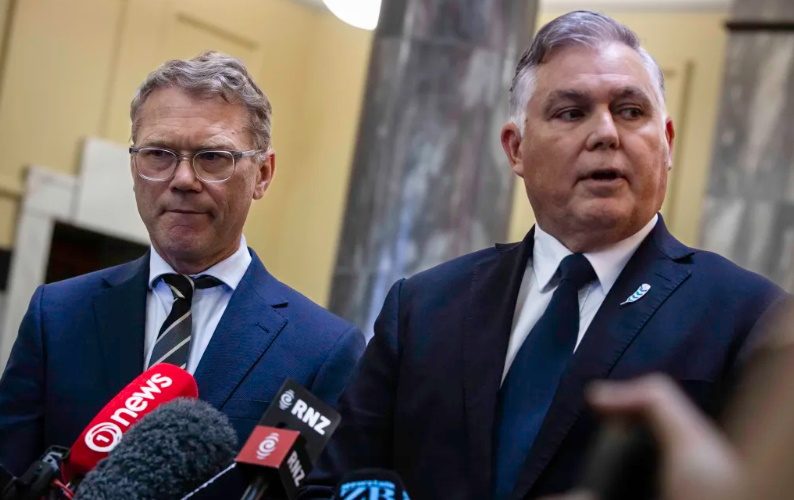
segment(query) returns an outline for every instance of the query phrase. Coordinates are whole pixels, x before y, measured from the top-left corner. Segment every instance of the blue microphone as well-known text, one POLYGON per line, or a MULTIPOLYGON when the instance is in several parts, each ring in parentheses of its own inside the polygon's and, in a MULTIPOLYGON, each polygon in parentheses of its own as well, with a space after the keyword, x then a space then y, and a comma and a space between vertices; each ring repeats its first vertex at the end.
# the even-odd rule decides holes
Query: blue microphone
POLYGON ((364 469, 345 474, 334 491, 334 500, 411 500, 397 472, 374 468, 372 469, 364 469))

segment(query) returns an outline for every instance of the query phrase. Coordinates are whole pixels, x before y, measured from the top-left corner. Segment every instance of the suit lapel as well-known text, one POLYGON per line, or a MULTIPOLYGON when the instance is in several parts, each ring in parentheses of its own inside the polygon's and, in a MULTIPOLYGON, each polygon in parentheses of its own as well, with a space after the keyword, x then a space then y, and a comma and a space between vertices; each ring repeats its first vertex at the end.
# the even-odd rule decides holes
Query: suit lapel
POLYGON ((606 378, 626 350, 656 311, 679 286, 689 277, 690 273, 686 266, 676 261, 691 255, 692 250, 681 244, 669 234, 660 215, 656 227, 643 242, 629 261, 603 302, 585 335, 560 383, 556 396, 548 412, 513 493, 513 499, 523 499, 556 452, 565 437, 585 407, 583 392, 587 383, 593 380, 606 378), (641 299, 622 305, 643 284, 648 284, 652 287, 641 299))
POLYGON ((104 381, 110 394, 114 395, 122 388, 143 371, 144 359, 144 346, 146 303, 149 269, 149 253, 147 252, 142 258, 120 267, 104 279, 109 286, 101 291, 93 298, 93 307, 98 326, 97 333, 97 341, 101 346, 104 381))
POLYGON ((502 375, 517 297, 528 258, 531 254, 534 237, 534 230, 528 233, 523 242, 511 245, 498 245, 495 256, 481 262, 474 268, 463 334, 462 353, 464 370, 463 377, 465 401, 465 415, 468 443, 467 449, 470 474, 477 475, 470 478, 472 497, 486 498, 491 495, 493 427, 497 397, 502 375))
POLYGON ((255 253, 250 249, 252 261, 242 280, 233 294, 225 311, 195 372, 200 397, 220 409, 223 405, 286 325, 288 321, 273 307, 286 305, 287 301, 278 295, 277 281, 268 273, 255 253))

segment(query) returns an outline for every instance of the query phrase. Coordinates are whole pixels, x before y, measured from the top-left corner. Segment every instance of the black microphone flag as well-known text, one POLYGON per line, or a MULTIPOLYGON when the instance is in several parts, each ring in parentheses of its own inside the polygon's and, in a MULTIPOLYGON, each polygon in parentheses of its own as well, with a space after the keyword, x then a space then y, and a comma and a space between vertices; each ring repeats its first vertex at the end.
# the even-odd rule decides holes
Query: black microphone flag
POLYGON ((265 413, 238 455, 236 461, 243 474, 249 477, 250 485, 243 498, 249 500, 261 498, 267 490, 269 494, 279 497, 295 498, 297 491, 312 468, 313 462, 317 459, 341 420, 340 414, 293 380, 288 378, 276 395, 274 401, 265 413))
POLYGON ((306 450, 312 462, 316 461, 333 433, 339 425, 341 417, 331 406, 325 403, 292 379, 287 379, 278 392, 274 401, 263 415, 258 425, 263 426, 289 429, 299 431, 306 443, 306 450))

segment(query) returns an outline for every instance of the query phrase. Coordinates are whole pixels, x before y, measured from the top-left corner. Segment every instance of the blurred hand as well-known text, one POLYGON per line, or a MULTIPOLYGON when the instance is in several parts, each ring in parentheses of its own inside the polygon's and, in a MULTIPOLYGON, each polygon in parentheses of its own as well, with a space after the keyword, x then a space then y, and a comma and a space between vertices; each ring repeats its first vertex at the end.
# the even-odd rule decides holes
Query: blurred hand
MULTIPOLYGON (((736 452, 722 435, 696 408, 668 377, 661 375, 651 375, 631 381, 623 382, 612 382, 604 381, 593 383, 587 394, 590 404, 606 418, 639 419, 648 425, 659 445, 661 466, 660 481, 662 500, 695 500, 736 498, 743 482, 742 464, 736 452)), ((554 498, 558 500, 598 500, 586 492, 574 492, 554 498)))

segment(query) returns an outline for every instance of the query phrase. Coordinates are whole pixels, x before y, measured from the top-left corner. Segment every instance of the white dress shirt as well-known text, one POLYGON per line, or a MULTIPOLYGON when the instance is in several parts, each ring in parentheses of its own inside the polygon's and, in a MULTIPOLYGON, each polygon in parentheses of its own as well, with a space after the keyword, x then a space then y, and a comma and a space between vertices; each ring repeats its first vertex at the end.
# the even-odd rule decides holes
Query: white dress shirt
MULTIPOLYGON (((202 272, 192 276, 211 275, 224 283, 215 287, 195 290, 191 306, 192 332, 189 355, 186 369, 190 374, 194 373, 231 298, 252 260, 243 235, 238 249, 233 255, 202 272)), ((174 300, 172 291, 161 278, 163 274, 176 273, 152 246, 150 254, 149 287, 147 295, 145 338, 145 370, 148 365, 159 331, 172 308, 174 300)))
MULTIPOLYGON (((562 260, 572 253, 558 240, 544 231, 536 223, 535 228, 533 253, 528 262, 522 280, 518 296, 503 374, 503 380, 525 339, 547 308, 559 281, 557 270, 562 260)), ((637 233, 603 250, 584 254, 594 269, 597 279, 582 288, 579 292, 579 308, 580 312, 578 337, 574 350, 578 347, 586 331, 611 288, 627 263, 638 247, 657 223, 658 215, 655 216, 637 233)))

